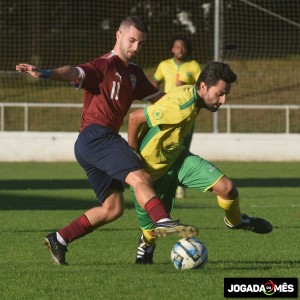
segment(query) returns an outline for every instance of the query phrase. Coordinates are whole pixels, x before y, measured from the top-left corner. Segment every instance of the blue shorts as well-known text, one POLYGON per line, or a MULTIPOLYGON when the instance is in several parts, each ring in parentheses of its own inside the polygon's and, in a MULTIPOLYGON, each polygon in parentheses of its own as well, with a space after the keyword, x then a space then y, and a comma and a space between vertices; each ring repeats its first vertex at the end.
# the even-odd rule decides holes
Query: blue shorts
POLYGON ((78 162, 86 172, 90 183, 95 192, 100 203, 104 202, 109 189, 124 191, 123 184, 122 184, 129 173, 143 168, 142 163, 133 150, 128 145, 127 141, 117 134, 111 129, 97 125, 91 125, 83 130, 78 137, 75 144, 75 155, 78 162))

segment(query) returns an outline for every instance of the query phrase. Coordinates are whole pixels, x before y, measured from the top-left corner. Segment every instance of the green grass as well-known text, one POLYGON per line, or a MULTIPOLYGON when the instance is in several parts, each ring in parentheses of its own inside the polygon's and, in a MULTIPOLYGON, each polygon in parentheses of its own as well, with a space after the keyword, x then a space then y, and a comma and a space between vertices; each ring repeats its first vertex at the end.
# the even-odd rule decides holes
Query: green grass
POLYGON ((97 230, 91 234, 70 244, 67 259, 70 265, 66 267, 57 266, 52 263, 49 255, 40 244, 44 235, 65 225, 97 203, 83 172, 76 163, 0 163, 0 224, 1 228, 0 275, 0 299, 7 299, 200 299, 223 299, 223 278, 228 277, 299 277, 300 271, 299 247, 300 207, 299 203, 300 163, 289 162, 279 163, 242 163, 220 162, 216 164, 229 176, 233 178, 239 188, 242 211, 263 217, 273 222, 274 228, 272 234, 260 236, 249 232, 228 230, 223 223, 223 212, 217 205, 213 194, 188 191, 188 198, 177 202, 173 217, 200 227, 200 239, 206 244, 209 254, 209 262, 203 270, 177 271, 170 262, 170 252, 173 245, 178 238, 173 236, 159 240, 155 255, 155 265, 139 266, 133 264, 139 232, 136 220, 136 215, 127 189, 126 193, 126 209, 123 217, 115 222, 97 230))

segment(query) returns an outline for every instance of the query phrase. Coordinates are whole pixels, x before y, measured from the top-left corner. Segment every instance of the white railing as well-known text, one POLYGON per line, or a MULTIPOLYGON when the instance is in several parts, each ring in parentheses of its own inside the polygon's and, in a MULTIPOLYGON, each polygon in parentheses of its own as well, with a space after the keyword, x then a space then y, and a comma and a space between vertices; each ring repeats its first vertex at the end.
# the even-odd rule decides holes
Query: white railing
MULTIPOLYGON (((231 110, 234 109, 244 109, 251 110, 256 109, 261 110, 259 109, 281 110, 285 110, 285 133, 290 133, 290 110, 298 110, 300 109, 300 105, 252 105, 234 104, 232 105, 223 105, 222 104, 221 109, 226 109, 227 113, 227 118, 226 116, 227 122, 227 133, 231 133, 231 110)), ((218 130, 214 130, 214 132, 216 131, 218 130)))
POLYGON ((34 103, 24 102, 8 103, 0 102, 0 116, 1 120, 0 125, 0 131, 5 131, 4 127, 5 121, 5 109, 3 108, 10 107, 19 107, 24 108, 24 131, 28 131, 29 110, 30 107, 41 108, 81 108, 83 104, 71 103, 34 103))
MULTIPOLYGON (((28 131, 29 112, 29 108, 33 107, 38 108, 81 108, 83 104, 79 103, 32 103, 24 102, 12 103, 0 102, 0 120, 1 118, 0 127, 0 131, 5 131, 5 107, 19 107, 24 108, 24 131, 28 131)), ((226 130, 227 133, 231 133, 231 111, 234 109, 244 109, 251 110, 255 109, 258 110, 262 109, 275 110, 285 110, 285 133, 290 133, 290 110, 300 110, 300 105, 252 105, 234 104, 232 105, 222 105, 221 108, 226 110, 227 127, 226 130)), ((148 104, 133 104, 131 108, 143 108, 148 104)), ((219 128, 214 128, 213 132, 217 133, 219 128)))

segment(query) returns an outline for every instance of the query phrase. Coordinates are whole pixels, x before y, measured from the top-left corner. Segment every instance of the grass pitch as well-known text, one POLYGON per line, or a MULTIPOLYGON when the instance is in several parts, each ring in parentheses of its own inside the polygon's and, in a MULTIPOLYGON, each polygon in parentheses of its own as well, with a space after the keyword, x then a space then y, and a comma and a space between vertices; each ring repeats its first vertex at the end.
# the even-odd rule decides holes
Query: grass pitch
POLYGON ((222 162, 216 163, 239 187, 242 211, 268 219, 275 227, 270 235, 259 235, 249 232, 228 230, 223 223, 223 212, 218 206, 213 194, 188 191, 188 198, 177 201, 172 218, 179 218, 184 222, 196 225, 200 228, 199 238, 208 246, 209 262, 203 270, 177 271, 170 262, 171 248, 178 238, 174 236, 159 239, 153 265, 142 266, 133 264, 139 233, 134 206, 126 189, 126 209, 122 218, 97 230, 91 234, 70 244, 67 255, 68 267, 57 266, 53 264, 48 253, 41 244, 44 235, 62 227, 97 203, 84 173, 76 163, 0 163, 0 224, 1 228, 0 275, 0 299, 7 299, 201 299, 210 300, 223 299, 223 278, 228 277, 299 277, 300 271, 299 249, 300 245, 299 233, 300 223, 300 163, 287 162, 281 163, 240 163, 222 162))

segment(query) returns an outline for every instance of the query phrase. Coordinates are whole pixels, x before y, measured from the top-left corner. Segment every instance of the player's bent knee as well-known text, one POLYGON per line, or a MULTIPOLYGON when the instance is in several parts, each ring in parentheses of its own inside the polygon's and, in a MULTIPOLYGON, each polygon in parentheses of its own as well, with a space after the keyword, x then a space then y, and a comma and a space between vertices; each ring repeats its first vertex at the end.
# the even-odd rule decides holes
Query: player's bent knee
POLYGON ((215 194, 220 196, 225 199, 237 199, 239 194, 237 189, 234 184, 232 180, 225 176, 223 176, 212 188, 212 190, 215 194))
POLYGON ((145 184, 152 184, 151 176, 142 169, 140 170, 134 171, 129 173, 126 178, 125 181, 125 182, 133 187, 133 188, 138 184, 144 183, 145 184))

